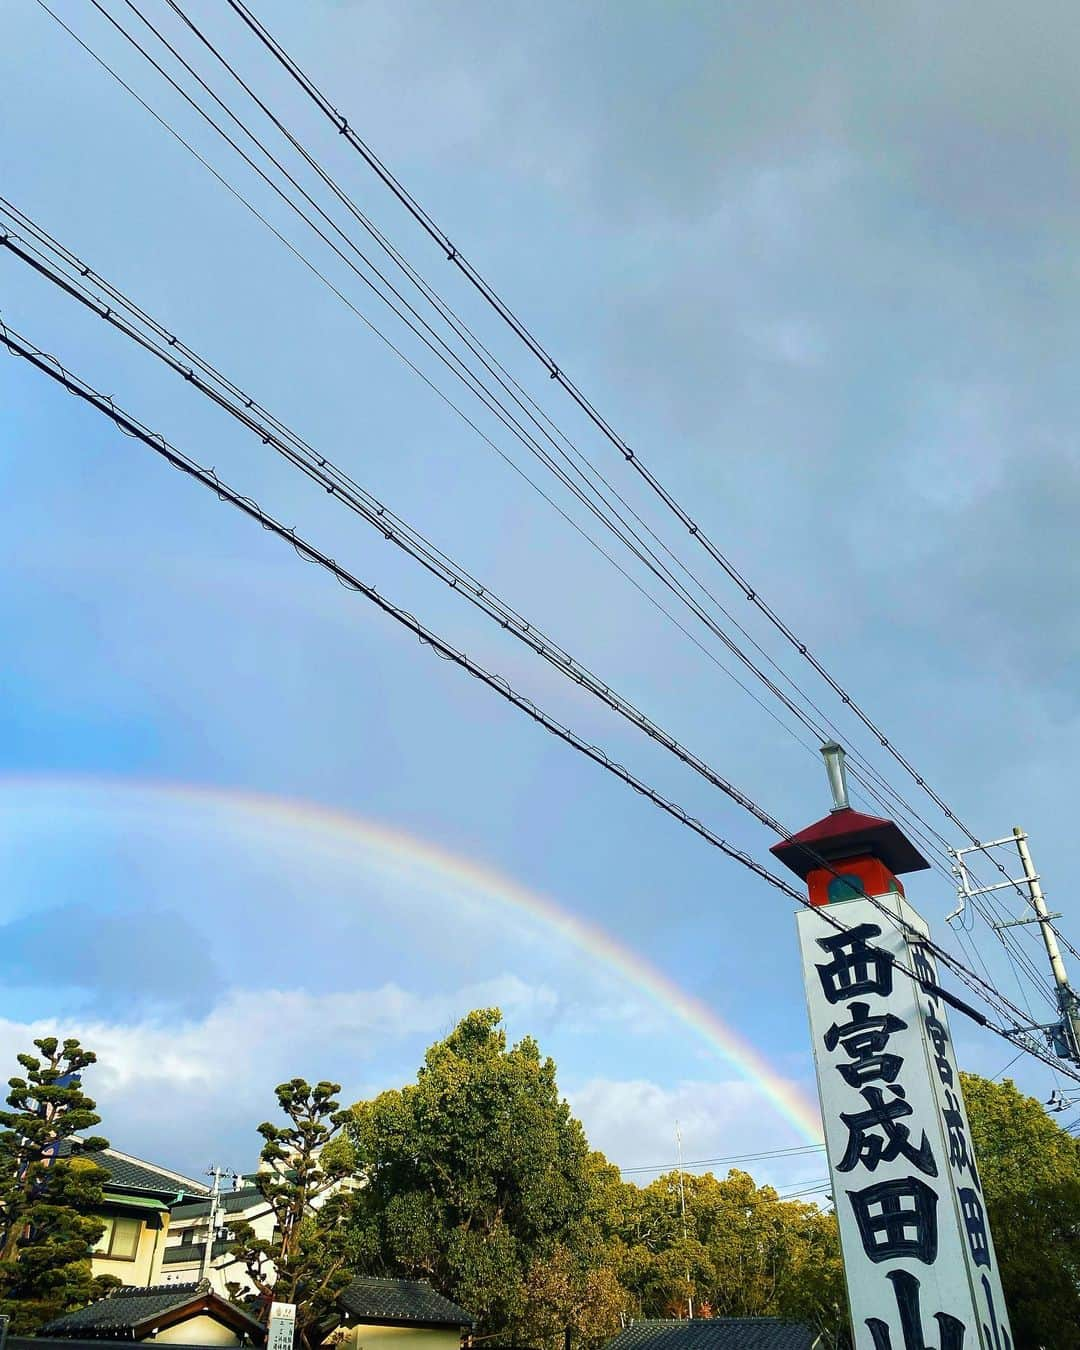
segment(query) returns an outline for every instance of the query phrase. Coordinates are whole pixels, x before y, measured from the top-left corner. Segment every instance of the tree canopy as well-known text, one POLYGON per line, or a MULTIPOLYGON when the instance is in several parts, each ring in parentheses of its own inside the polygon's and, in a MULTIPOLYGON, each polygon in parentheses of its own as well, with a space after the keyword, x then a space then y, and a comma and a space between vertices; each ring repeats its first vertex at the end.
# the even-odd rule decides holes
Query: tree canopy
MULTIPOLYGON (((274 1219, 273 1237, 259 1240, 250 1226, 234 1223, 234 1247, 257 1290, 255 1308, 265 1314, 271 1298, 298 1304, 298 1343, 312 1350, 335 1321, 336 1296, 354 1273, 422 1277, 477 1318, 477 1337, 558 1350, 569 1327, 576 1345, 598 1347, 630 1317, 774 1316, 807 1322, 833 1347, 846 1344, 846 1303, 835 1216, 810 1203, 784 1199, 740 1170, 721 1177, 670 1172, 639 1188, 593 1149, 559 1091, 554 1063, 529 1036, 510 1046, 497 1008, 473 1011, 427 1052, 413 1082, 342 1111, 338 1084, 293 1079, 275 1089, 284 1122, 259 1125, 263 1143, 256 1183, 274 1219)), ((21 1333, 95 1296, 89 1257, 101 1230, 102 1171, 83 1155, 106 1145, 86 1133, 100 1120, 80 1081, 95 1056, 76 1041, 42 1038, 24 1055, 0 1117, 0 1306, 21 1333)), ((1080 1319, 1080 1145, 1013 1085, 962 1075, 971 1131, 1017 1346, 1074 1350, 1080 1319)))
POLYGON ((546 1317, 571 1318, 573 1304, 588 1303, 589 1256, 601 1241, 601 1226, 591 1214, 597 1161, 591 1154, 583 1131, 558 1092, 554 1065, 529 1037, 508 1048, 498 1009, 472 1011, 447 1038, 429 1048, 415 1083, 354 1106, 351 1131, 362 1181, 352 1247, 356 1261, 369 1272, 424 1276, 480 1318, 484 1329, 522 1329, 527 1308, 544 1307, 546 1317))
POLYGON ((361 1180, 352 1241, 353 1260, 368 1273, 423 1276, 480 1318, 479 1332, 557 1345, 568 1326, 579 1342, 595 1345, 618 1330, 620 1316, 679 1316, 693 1297, 698 1311, 721 1315, 777 1315, 804 1318, 826 1328, 843 1321, 844 1303, 835 1220, 812 1205, 784 1201, 746 1175, 686 1177, 686 1236, 683 1231, 674 1174, 641 1189, 622 1180, 617 1169, 593 1151, 558 1090, 554 1065, 529 1037, 509 1048, 498 1009, 474 1011, 428 1053, 414 1083, 353 1107, 352 1131, 361 1180))
POLYGON ((976 1155, 1016 1345, 1058 1350, 1076 1350, 1080 1335, 1080 1142, 1058 1127, 1036 1100, 1020 1093, 1009 1079, 1000 1084, 973 1075, 961 1074, 976 1155))
POLYGON ((108 1174, 82 1154, 107 1147, 106 1139, 94 1136, 76 1137, 100 1122, 93 1101, 81 1091, 81 1073, 97 1059, 74 1039, 48 1037, 34 1040, 38 1055, 20 1053, 17 1058, 24 1073, 9 1080, 8 1110, 0 1110, 0 1312, 9 1315, 14 1333, 31 1333, 53 1316, 89 1301, 94 1290, 90 1261, 92 1247, 104 1232, 104 1223, 93 1214, 102 1203, 101 1184, 108 1174))
POLYGON ((287 1121, 284 1125, 265 1122, 257 1129, 264 1141, 255 1183, 274 1218, 273 1235, 268 1239, 258 1238, 251 1223, 234 1223, 231 1251, 243 1264, 256 1292, 255 1312, 266 1321, 271 1300, 297 1304, 296 1337, 306 1347, 318 1345, 339 1293, 351 1276, 347 1266, 346 1227, 353 1202, 353 1158, 340 1133, 347 1117, 336 1098, 341 1086, 324 1080, 312 1086, 298 1077, 276 1087, 277 1102, 287 1121))

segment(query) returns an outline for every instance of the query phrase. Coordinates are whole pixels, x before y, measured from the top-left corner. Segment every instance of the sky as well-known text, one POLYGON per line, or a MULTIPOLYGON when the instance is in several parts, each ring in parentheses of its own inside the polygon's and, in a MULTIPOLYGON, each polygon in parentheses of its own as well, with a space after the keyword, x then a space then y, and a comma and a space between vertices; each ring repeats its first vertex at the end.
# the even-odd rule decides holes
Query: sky
MULTIPOLYGON (((424 0, 266 0, 257 13, 609 420, 981 839, 1023 826, 1064 931, 1080 936, 1080 913, 1065 884, 1073 837, 1071 768, 1080 753, 1075 349, 1080 281, 1076 7, 688 3, 442 5, 424 0)), ((813 1077, 791 903, 578 755, 27 366, 1 361, 0 1056, 9 1065, 35 1034, 78 1034, 99 1056, 87 1082, 114 1146, 185 1171, 252 1166, 277 1081, 331 1077, 350 1102, 411 1080, 427 1047, 473 1007, 500 1006, 510 1037, 536 1036, 593 1143, 626 1169, 672 1163, 677 1120, 690 1161, 797 1147, 815 1137, 813 1077)), ((674 626, 636 560, 605 542, 640 590, 588 541, 600 528, 109 25, 106 10, 179 73, 126 0, 58 6, 71 28, 349 298, 349 309, 34 2, 4 9, 2 194, 793 830, 824 814, 829 798, 813 744, 759 685, 752 699, 722 666, 733 662, 688 612, 674 626)), ((5 253, 0 258, 2 319, 758 859, 776 836, 478 615, 183 383, 5 253)), ((669 516, 219 0, 187 0, 182 7, 651 528, 863 756, 953 845, 965 841, 669 516)), ((952 881, 936 870, 911 877, 908 893, 940 939, 1048 1019, 1038 993, 1019 986, 988 926, 951 930, 952 881)), ((235 89, 162 0, 137 6, 239 110, 235 89)), ((1014 1055, 1004 1041, 957 1022, 962 1066, 996 1075, 1014 1055)), ((825 1175, 820 1153, 753 1161, 759 1179, 793 1187, 825 1175)), ((1008 1073, 1044 1100, 1055 1083, 1045 1066, 1020 1061, 1008 1073)))

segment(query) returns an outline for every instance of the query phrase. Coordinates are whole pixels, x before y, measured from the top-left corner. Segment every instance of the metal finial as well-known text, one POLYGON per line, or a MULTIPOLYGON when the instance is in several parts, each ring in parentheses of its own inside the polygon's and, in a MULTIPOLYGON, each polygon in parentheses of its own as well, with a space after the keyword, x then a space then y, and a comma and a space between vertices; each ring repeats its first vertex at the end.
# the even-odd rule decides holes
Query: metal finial
POLYGON ((825 762, 833 803, 832 812, 850 809, 848 794, 845 764, 845 751, 837 742, 828 742, 821 747, 821 752, 825 762))

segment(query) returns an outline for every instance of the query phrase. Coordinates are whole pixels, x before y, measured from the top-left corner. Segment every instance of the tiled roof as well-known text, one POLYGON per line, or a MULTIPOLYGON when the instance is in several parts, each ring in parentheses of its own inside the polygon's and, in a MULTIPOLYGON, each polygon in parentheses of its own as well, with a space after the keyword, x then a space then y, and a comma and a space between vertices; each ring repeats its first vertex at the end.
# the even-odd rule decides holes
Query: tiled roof
MULTIPOLYGON (((5 1342, 6 1350, 78 1350, 82 1347, 86 1347, 90 1350, 132 1350, 132 1341, 130 1337, 124 1340, 115 1340, 94 1336, 53 1338, 45 1337, 13 1337, 9 1336, 5 1342)), ((185 1345, 182 1350, 221 1350, 220 1346, 185 1345)))
MULTIPOLYGON (((260 1191, 254 1187, 246 1187, 241 1190, 222 1192, 219 1196, 219 1208, 229 1214, 248 1210, 266 1203, 260 1191)), ((208 1216, 211 1202, 207 1198, 187 1201, 171 1209, 171 1223, 208 1216)))
POLYGON ((769 1318, 702 1318, 690 1320, 637 1320, 604 1345, 603 1350, 812 1350, 816 1339, 814 1332, 806 1325, 769 1318))
MULTIPOLYGON (((163 1253, 163 1264, 182 1264, 186 1263, 197 1264, 202 1258, 205 1252, 205 1242, 196 1242, 194 1243, 179 1243, 166 1246, 163 1253)), ((212 1249, 212 1259, 216 1259, 227 1252, 231 1244, 230 1239, 215 1239, 212 1249)))
POLYGON ((204 1285, 193 1282, 168 1286, 126 1287, 117 1290, 111 1295, 85 1307, 66 1314, 45 1326, 43 1332, 66 1334, 117 1332, 129 1331, 146 1321, 185 1305, 204 1290, 204 1285))
POLYGON ((202 1182, 155 1166, 108 1148, 100 1153, 86 1155, 109 1171, 111 1184, 119 1188, 143 1191, 175 1197, 180 1190, 188 1194, 206 1194, 208 1189, 202 1182))
MULTIPOLYGON (((146 1192, 173 1199, 181 1191, 189 1195, 206 1195, 210 1189, 202 1182, 159 1167, 111 1148, 100 1151, 88 1152, 80 1155, 104 1168, 109 1174, 108 1188, 146 1192)), ((64 1140, 59 1149, 59 1156, 69 1156, 71 1152, 71 1140, 64 1140)))
POLYGON ((43 1334, 64 1338, 75 1337, 126 1339, 154 1326, 161 1320, 183 1312, 190 1305, 199 1306, 208 1301, 214 1311, 225 1313, 230 1324, 244 1326, 257 1339, 262 1340, 264 1328, 247 1314, 211 1291, 207 1281, 145 1287, 126 1286, 86 1307, 69 1313, 45 1325, 42 1329, 43 1334))
POLYGON ((425 1280, 391 1279, 359 1276, 354 1278, 339 1296, 340 1305, 353 1320, 383 1323, 400 1323, 433 1326, 462 1327, 474 1325, 472 1317, 459 1306, 436 1292, 425 1280))

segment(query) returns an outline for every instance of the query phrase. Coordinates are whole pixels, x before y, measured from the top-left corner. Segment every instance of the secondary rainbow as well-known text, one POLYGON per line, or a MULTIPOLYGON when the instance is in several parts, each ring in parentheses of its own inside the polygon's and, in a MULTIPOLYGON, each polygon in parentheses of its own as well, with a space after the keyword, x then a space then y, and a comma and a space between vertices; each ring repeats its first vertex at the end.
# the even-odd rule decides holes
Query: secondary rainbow
POLYGON ((668 975, 601 927, 568 911, 550 898, 526 888, 504 874, 377 821, 318 803, 214 786, 158 781, 85 777, 21 776, 0 778, 0 823, 15 820, 21 812, 44 809, 59 816, 90 812, 103 814, 111 823, 150 807, 158 818, 163 807, 182 813, 213 813, 215 829, 223 829, 222 814, 228 814, 227 832, 271 832, 279 843, 285 830, 302 836, 304 846, 338 853, 359 850, 428 871, 433 879, 451 881, 489 903, 517 908, 621 975, 664 1010, 683 1023, 760 1092, 809 1143, 822 1140, 817 1103, 781 1074, 740 1034, 700 1000, 686 993, 668 975))

